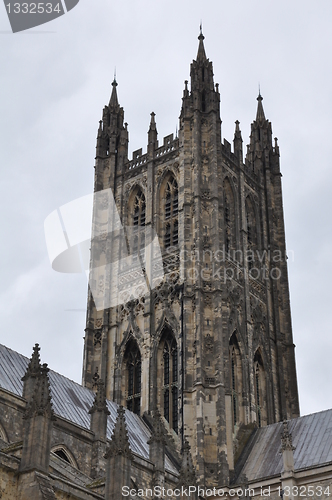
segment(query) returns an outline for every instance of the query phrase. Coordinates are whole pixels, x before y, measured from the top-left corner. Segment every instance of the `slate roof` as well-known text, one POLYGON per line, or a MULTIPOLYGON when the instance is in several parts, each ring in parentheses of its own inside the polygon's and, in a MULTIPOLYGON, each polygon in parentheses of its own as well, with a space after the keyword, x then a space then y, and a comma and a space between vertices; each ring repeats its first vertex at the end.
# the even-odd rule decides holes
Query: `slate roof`
MULTIPOLYGON (((294 453, 294 463, 295 471, 311 467, 320 466, 332 462, 332 409, 296 418, 289 421, 288 426, 289 431, 292 435, 292 441, 295 448, 294 453)), ((282 423, 277 423, 258 429, 253 437, 251 445, 251 450, 241 471, 246 475, 249 481, 253 481, 271 476, 281 474, 283 467, 281 451, 281 443, 282 423)))
MULTIPOLYGON (((56 372, 49 370, 49 376, 53 407, 55 414, 68 420, 86 429, 90 429, 90 416, 88 412, 92 405, 94 400, 94 392, 56 372)), ((28 358, 0 344, 0 387, 19 396, 22 396, 23 384, 21 380, 27 368, 29 362, 28 358)), ((145 459, 149 459, 149 446, 147 442, 151 436, 151 432, 147 426, 138 415, 126 410, 125 414, 129 440, 131 450, 145 459)), ((107 438, 111 439, 112 434, 117 414, 118 405, 111 401, 107 401, 107 405, 110 412, 107 425, 107 438)), ((174 473, 178 474, 177 470, 166 455, 165 464, 165 468, 174 473)))

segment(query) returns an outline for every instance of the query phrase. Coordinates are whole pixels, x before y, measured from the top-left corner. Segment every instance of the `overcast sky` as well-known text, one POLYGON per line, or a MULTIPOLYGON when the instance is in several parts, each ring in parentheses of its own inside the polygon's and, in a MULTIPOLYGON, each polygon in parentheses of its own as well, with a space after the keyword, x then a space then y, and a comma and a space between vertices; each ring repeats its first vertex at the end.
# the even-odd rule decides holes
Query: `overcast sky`
POLYGON ((332 407, 332 342, 331 311, 332 255, 331 212, 332 202, 331 127, 331 35, 332 5, 330 1, 206 0, 202 2, 195 0, 139 0, 105 1, 81 0, 75 8, 63 17, 27 32, 12 34, 4 5, 0 6, 1 120, 1 178, 0 189, 1 219, 0 342, 30 357, 35 342, 40 342, 42 359, 53 369, 80 382, 81 372, 87 284, 84 275, 59 274, 52 270, 48 259, 43 228, 45 218, 59 206, 92 192, 96 133, 103 106, 108 103, 114 71, 116 66, 119 102, 124 108, 130 136, 130 152, 141 147, 146 151, 150 112, 155 111, 159 138, 176 131, 184 81, 189 78, 190 63, 197 53, 199 25, 202 18, 207 56, 213 61, 215 81, 220 84, 223 137, 232 142, 235 120, 240 120, 244 143, 248 142, 250 124, 255 117, 259 82, 266 116, 272 122, 273 134, 278 137, 280 147, 287 243, 287 249, 294 251, 294 261, 289 260, 289 274, 301 413, 306 414, 332 407))

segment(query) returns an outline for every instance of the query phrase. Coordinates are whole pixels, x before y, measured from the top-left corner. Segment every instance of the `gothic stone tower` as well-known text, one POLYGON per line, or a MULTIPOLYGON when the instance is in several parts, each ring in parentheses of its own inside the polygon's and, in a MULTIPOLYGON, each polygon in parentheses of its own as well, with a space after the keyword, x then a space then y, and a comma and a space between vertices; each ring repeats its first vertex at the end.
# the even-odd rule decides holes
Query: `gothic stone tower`
POLYGON ((168 136, 158 145, 155 115, 151 113, 147 152, 135 151, 132 160, 128 160, 128 135, 123 109, 118 102, 115 80, 109 105, 105 106, 98 132, 95 171, 95 192, 113 193, 116 210, 106 209, 93 221, 99 232, 92 240, 91 268, 100 269, 90 280, 84 353, 83 380, 86 387, 94 388, 99 378, 105 381, 108 397, 146 418, 158 408, 178 450, 186 437, 190 443, 199 483, 206 486, 221 485, 228 482, 247 432, 255 425, 262 426, 298 416, 299 410, 287 271, 278 140, 273 145, 271 124, 265 117, 260 94, 258 98, 257 115, 251 126, 250 143, 243 161, 241 132, 237 120, 232 150, 229 141, 221 141, 220 97, 218 84, 214 84, 212 63, 207 59, 201 32, 197 56, 191 65, 191 89, 186 80, 183 94, 178 137, 168 136), (154 252, 144 252, 156 233, 161 249, 163 277, 156 279, 146 269, 156 269, 154 252), (140 295, 123 294, 122 300, 108 300, 141 275, 145 284, 140 295), (121 264, 121 259, 138 264, 139 270, 121 264))

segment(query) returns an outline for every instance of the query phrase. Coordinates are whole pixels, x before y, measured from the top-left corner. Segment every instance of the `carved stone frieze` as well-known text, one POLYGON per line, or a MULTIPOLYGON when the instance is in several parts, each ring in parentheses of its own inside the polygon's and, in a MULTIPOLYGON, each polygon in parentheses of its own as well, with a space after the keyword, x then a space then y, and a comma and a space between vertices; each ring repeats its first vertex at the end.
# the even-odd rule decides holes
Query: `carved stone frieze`
POLYGON ((204 341, 204 345, 205 349, 208 353, 211 353, 213 351, 214 347, 214 338, 208 333, 205 337, 204 341))

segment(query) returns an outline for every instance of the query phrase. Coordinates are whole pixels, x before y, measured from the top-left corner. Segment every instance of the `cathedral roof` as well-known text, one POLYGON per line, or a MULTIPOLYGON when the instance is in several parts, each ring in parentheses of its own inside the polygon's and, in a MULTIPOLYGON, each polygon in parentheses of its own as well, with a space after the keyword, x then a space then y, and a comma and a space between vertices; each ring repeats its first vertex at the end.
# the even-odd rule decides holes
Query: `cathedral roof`
MULTIPOLYGON (((94 402, 95 396, 94 392, 56 372, 50 370, 48 374, 49 378, 54 414, 86 429, 90 430, 90 418, 89 411, 94 402)), ((22 378, 27 369, 29 362, 28 358, 0 344, 0 387, 19 396, 22 396, 23 386, 22 378)), ((145 459, 149 459, 149 447, 148 442, 151 436, 151 432, 147 426, 139 416, 125 409, 125 416, 128 433, 130 447, 131 451, 145 459)), ((111 439, 117 416, 118 405, 111 401, 107 401, 107 406, 110 413, 107 424, 107 439, 111 439)), ((165 468, 173 473, 178 474, 177 470, 173 465, 171 461, 166 457, 165 464, 165 468)))
MULTIPOLYGON (((332 409, 292 419, 288 421, 288 428, 289 432, 292 436, 292 443, 294 447, 294 470, 298 471, 323 465, 332 462, 332 409)), ((240 458, 241 466, 241 470, 237 470, 237 477, 244 474, 249 481, 253 481, 281 474, 283 467, 283 460, 281 450, 281 437, 283 430, 283 423, 281 422, 257 429, 249 443, 244 453, 245 457, 240 458)))

